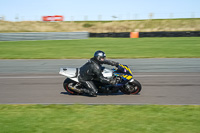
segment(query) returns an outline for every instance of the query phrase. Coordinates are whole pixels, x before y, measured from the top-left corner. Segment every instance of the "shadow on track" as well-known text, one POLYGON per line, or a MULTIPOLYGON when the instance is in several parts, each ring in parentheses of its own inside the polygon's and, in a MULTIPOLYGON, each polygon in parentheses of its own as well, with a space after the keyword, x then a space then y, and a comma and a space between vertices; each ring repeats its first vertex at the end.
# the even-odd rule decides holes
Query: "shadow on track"
MULTIPOLYGON (((117 92, 119 93, 98 93, 97 96, 115 96, 126 95, 128 95, 121 92, 117 92)), ((60 94, 64 95, 77 96, 82 96, 91 97, 89 95, 85 94, 76 95, 70 94, 67 92, 61 92, 60 94)), ((139 94, 141 93, 137 94, 135 95, 141 95, 139 94)))

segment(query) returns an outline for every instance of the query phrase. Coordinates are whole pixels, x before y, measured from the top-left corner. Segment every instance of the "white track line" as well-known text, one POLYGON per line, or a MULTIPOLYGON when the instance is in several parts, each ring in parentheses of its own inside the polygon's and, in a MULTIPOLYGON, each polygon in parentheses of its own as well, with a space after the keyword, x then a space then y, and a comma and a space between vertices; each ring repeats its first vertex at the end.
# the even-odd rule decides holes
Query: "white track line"
POLYGON ((189 75, 186 74, 184 75, 133 75, 133 77, 199 77, 200 75, 191 75, 187 74, 189 75))
POLYGON ((0 79, 45 79, 58 78, 62 78, 65 76, 4 76, 6 77, 2 76, 1 75, 0 79))
MULTIPOLYGON (((44 79, 59 78, 65 78, 65 76, 0 76, 0 79, 44 79)), ((200 75, 133 75, 133 77, 200 77, 200 75)))

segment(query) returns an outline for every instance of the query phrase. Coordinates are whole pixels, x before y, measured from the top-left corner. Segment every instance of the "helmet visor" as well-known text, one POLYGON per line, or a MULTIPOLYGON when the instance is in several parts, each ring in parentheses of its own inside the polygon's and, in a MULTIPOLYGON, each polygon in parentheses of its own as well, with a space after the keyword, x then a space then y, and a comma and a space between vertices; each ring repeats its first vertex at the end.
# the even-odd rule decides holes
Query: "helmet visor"
POLYGON ((106 58, 106 56, 101 56, 100 59, 100 61, 104 61, 106 58))

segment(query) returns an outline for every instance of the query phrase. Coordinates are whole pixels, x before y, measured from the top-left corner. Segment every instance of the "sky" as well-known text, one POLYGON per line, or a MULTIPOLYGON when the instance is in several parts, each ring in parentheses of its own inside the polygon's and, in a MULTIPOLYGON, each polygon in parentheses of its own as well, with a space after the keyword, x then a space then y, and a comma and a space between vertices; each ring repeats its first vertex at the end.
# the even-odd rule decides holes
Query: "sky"
POLYGON ((4 16, 5 21, 41 21, 42 16, 63 15, 65 21, 92 21, 103 20, 101 21, 108 20, 131 20, 150 19, 148 18, 155 19, 182 18, 200 18, 200 0, 0 0, 0 17, 4 16))

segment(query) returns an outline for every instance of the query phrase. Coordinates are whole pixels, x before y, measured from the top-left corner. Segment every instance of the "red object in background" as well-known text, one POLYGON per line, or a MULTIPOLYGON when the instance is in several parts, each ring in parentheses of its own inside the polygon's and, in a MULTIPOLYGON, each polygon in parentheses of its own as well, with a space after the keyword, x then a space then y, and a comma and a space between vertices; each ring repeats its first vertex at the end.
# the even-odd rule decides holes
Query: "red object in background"
POLYGON ((53 16, 44 16, 42 17, 43 21, 63 21, 64 19, 65 18, 61 15, 57 15, 53 16))
POLYGON ((63 21, 64 19, 64 17, 60 15, 55 15, 54 17, 54 21, 63 21))

